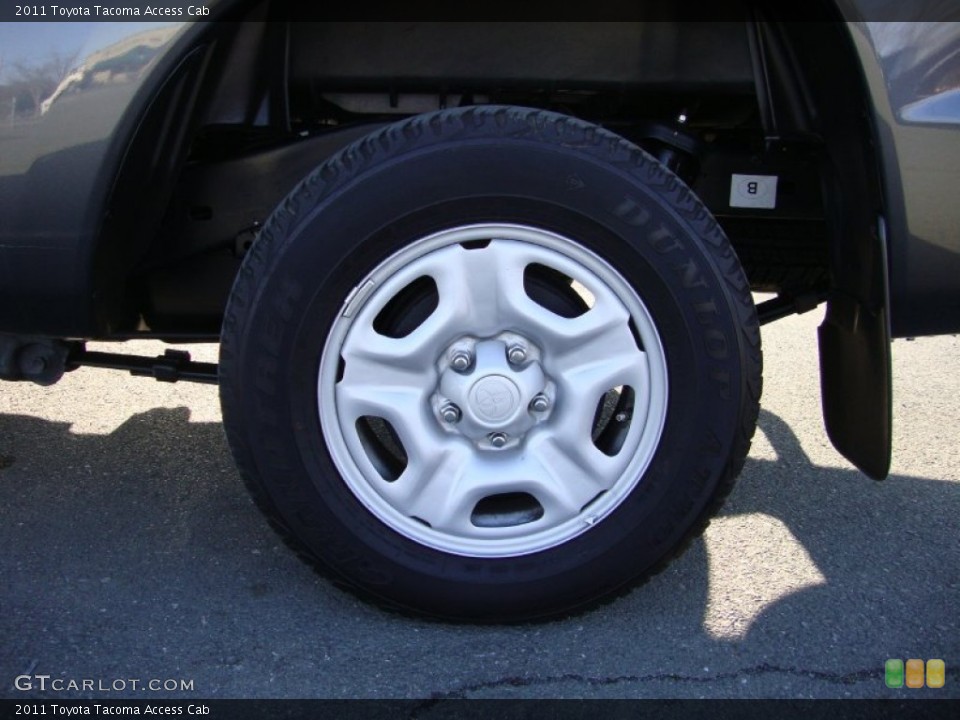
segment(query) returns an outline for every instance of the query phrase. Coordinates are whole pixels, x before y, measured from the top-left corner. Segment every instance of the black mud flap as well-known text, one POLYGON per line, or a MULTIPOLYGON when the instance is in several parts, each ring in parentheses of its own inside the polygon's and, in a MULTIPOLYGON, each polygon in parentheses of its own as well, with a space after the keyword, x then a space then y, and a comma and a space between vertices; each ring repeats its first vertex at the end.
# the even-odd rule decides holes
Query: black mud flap
POLYGON ((890 335, 885 309, 870 313, 860 303, 848 296, 837 294, 829 300, 824 321, 819 329, 820 366, 823 415, 828 436, 837 450, 865 474, 877 480, 885 478, 889 472, 891 457, 892 427, 892 396, 890 335))

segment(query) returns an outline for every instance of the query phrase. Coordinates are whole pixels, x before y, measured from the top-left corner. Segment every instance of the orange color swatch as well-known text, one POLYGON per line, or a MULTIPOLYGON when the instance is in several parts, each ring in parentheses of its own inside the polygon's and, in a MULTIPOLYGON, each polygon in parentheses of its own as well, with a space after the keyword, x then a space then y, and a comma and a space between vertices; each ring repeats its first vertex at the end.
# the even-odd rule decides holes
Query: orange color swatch
POLYGON ((924 685, 924 661, 921 659, 908 659, 906 663, 906 676, 905 683, 908 688, 922 688, 924 685))

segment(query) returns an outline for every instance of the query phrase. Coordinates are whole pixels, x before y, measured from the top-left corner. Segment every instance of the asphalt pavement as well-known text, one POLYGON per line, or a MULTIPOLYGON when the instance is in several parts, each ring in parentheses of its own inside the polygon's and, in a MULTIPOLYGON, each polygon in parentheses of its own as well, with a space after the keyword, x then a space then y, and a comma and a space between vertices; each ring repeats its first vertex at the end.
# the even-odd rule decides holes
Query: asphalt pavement
MULTIPOLYGON (((233 465, 222 431, 216 387, 162 384, 113 371, 81 368, 52 388, 7 383, 0 386, 0 680, 6 699, 244 698, 960 698, 960 339, 953 336, 894 342, 894 450, 892 475, 879 484, 856 471, 831 446, 821 424, 816 350, 819 311, 764 327, 765 385, 759 429, 738 486, 703 538, 663 573, 624 597, 579 617, 534 625, 490 627, 461 626, 404 618, 370 607, 317 576, 280 542, 249 500, 233 465), (947 682, 943 688, 890 689, 884 684, 886 659, 943 659, 947 682)), ((135 343, 126 352, 160 353, 160 344, 135 343)), ((203 345, 194 356, 214 360, 217 348, 203 345)))

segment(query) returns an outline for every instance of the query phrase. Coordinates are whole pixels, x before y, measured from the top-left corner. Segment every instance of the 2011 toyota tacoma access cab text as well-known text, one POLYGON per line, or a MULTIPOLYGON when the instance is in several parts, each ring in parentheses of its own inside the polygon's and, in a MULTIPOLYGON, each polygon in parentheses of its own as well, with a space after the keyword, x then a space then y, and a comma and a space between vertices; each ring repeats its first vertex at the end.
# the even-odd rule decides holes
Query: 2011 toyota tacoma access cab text
POLYGON ((810 0, 815 20, 791 18, 769 2, 717 0, 707 20, 682 16, 674 3, 637 0, 635 19, 609 22, 361 22, 299 17, 277 0, 221 0, 204 22, 104 23, 4 23, 0 92, 0 378, 50 384, 81 366, 114 367, 157 378, 219 383, 225 429, 242 476, 277 530, 317 567, 382 605, 442 617, 489 622, 547 617, 589 606, 654 573, 698 535, 731 489, 754 435, 761 389, 760 325, 826 303, 819 343, 824 421, 835 447, 870 477, 888 474, 891 442, 890 338, 960 331, 960 14, 957 3, 908 0, 889 13, 874 0, 810 0), (85 341, 220 342, 220 363, 198 363, 178 349, 156 359, 87 349, 85 341))

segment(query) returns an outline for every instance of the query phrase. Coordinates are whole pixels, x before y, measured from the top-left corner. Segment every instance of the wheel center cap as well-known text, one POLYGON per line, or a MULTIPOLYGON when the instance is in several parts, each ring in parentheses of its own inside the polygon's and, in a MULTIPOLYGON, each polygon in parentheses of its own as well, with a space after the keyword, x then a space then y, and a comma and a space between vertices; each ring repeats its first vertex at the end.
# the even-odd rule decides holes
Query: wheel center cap
POLYGON ((521 394, 516 384, 506 377, 501 375, 489 375, 477 381, 472 387, 469 394, 470 405, 473 412, 481 419, 489 423, 501 423, 510 419, 515 413, 521 402, 521 394))

